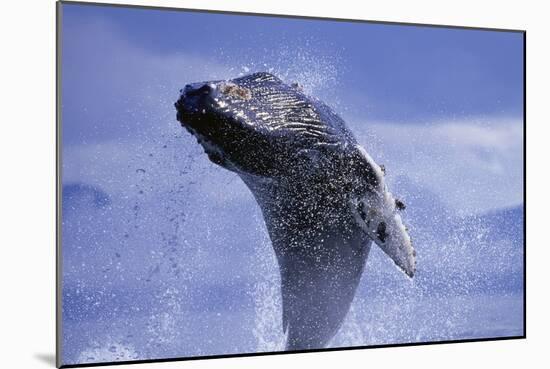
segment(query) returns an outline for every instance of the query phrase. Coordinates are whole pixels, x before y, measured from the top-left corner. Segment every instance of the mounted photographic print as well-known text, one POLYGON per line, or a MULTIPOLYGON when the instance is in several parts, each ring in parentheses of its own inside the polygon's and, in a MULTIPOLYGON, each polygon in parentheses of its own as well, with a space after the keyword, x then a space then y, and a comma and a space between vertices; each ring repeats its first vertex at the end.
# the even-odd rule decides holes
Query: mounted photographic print
POLYGON ((58 367, 326 350, 525 337, 524 152, 524 31, 129 6, 60 2, 58 8, 58 367))

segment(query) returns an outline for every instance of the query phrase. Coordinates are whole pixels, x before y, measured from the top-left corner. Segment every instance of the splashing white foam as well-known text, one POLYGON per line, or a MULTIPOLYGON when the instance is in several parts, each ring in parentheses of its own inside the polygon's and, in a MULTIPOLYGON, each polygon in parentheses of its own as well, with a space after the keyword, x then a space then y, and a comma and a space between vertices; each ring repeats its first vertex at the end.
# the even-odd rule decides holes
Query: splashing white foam
POLYGON ((250 58, 250 60, 244 60, 245 64, 235 65, 233 60, 229 60, 224 50, 219 50, 220 58, 228 65, 234 65, 228 70, 232 75, 226 76, 229 78, 255 72, 265 71, 276 75, 287 83, 298 82, 306 93, 326 98, 326 91, 338 85, 343 63, 341 62, 343 50, 336 45, 332 45, 328 50, 324 41, 308 38, 294 38, 277 47, 263 50, 263 55, 259 55, 255 52, 243 52, 243 58, 250 58))
POLYGON ((136 360, 140 358, 138 353, 132 345, 124 343, 120 340, 115 340, 109 337, 104 343, 100 344, 97 342, 93 342, 90 347, 82 351, 78 356, 77 363, 89 363, 106 362, 121 361, 136 360))
POLYGON ((283 350, 285 341, 282 331, 281 318, 281 310, 280 291, 277 284, 272 281, 265 280, 256 284, 254 293, 255 301, 255 320, 253 334, 257 341, 257 350, 260 352, 265 351, 270 352, 283 350))
POLYGON ((147 325, 148 345, 152 347, 163 345, 169 345, 179 341, 182 329, 183 328, 179 318, 184 315, 182 309, 179 299, 180 291, 173 287, 169 287, 159 296, 160 305, 163 308, 151 314, 148 320, 147 325))
POLYGON ((329 347, 348 347, 365 345, 366 341, 366 337, 363 333, 358 315, 356 313, 354 306, 352 305, 341 328, 340 327, 339 333, 334 337, 332 341, 329 345, 329 347))
POLYGON ((280 277, 278 271, 277 262, 266 230, 261 221, 258 221, 258 231, 263 235, 261 244, 256 247, 257 261, 258 259, 257 269, 258 281, 255 286, 253 294, 255 306, 255 314, 253 334, 257 341, 257 352, 264 352, 283 351, 286 339, 282 331, 282 305, 280 287, 280 277), (269 253, 272 257, 266 258, 266 253, 269 253))

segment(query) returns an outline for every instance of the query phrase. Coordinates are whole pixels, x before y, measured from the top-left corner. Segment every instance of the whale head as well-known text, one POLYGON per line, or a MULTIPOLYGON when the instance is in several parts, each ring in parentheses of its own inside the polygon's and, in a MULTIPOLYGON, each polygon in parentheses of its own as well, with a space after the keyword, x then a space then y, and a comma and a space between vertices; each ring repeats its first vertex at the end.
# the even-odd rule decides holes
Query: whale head
POLYGON ((326 120, 324 116, 331 111, 321 103, 308 96, 295 84, 288 85, 270 73, 261 72, 230 80, 212 81, 188 84, 180 92, 180 99, 175 103, 178 121, 197 138, 211 161, 237 173, 268 177, 274 177, 288 175, 290 171, 299 171, 300 163, 305 164, 313 157, 326 156, 329 151, 322 148, 342 144, 352 137, 347 131, 344 124, 336 116, 326 120))

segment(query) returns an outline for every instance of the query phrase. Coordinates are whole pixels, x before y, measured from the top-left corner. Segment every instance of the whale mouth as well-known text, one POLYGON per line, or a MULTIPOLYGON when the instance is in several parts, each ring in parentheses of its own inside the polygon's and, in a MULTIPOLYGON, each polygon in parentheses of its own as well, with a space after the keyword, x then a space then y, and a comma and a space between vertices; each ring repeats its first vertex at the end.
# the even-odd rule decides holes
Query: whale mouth
POLYGON ((195 120, 196 116, 206 114, 206 109, 210 107, 215 103, 213 95, 216 89, 215 85, 211 84, 201 83, 199 84, 189 84, 180 90, 180 96, 174 105, 177 111, 177 120, 181 122, 184 125, 190 123, 191 120, 195 120))
POLYGON ((217 86, 212 83, 193 83, 185 86, 180 92, 180 96, 174 105, 177 112, 176 117, 182 126, 196 138, 198 144, 202 146, 209 159, 215 164, 222 165, 226 162, 223 152, 218 146, 214 140, 216 129, 216 119, 212 118, 211 113, 216 104, 217 86))
POLYGON ((213 96, 215 89, 215 85, 204 83, 189 84, 180 90, 180 97, 174 104, 177 113, 176 118, 182 126, 195 136, 200 144, 206 143, 211 133, 209 127, 213 121, 209 118, 207 114, 215 102, 213 96))
POLYGON ((203 148, 205 153, 212 162, 221 166, 225 161, 223 153, 213 141, 206 136, 200 133, 190 125, 184 122, 186 121, 181 121, 181 125, 196 138, 197 143, 203 148))

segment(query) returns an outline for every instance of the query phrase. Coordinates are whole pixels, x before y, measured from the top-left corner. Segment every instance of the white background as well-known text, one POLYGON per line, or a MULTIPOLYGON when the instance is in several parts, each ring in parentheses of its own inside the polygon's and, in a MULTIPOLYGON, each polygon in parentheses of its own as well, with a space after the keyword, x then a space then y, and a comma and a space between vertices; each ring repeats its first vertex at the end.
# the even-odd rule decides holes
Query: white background
MULTIPOLYGON (((0 133, 0 240, 0 366, 4 368, 28 368, 53 367, 55 347, 55 187, 55 4, 53 0, 20 1, 10 0, 2 3, 0 29, 0 133)), ((337 17, 362 19, 527 29, 527 143, 527 220, 528 309, 527 340, 439 345, 339 352, 214 360, 141 365, 134 368, 268 368, 293 367, 402 368, 452 368, 485 367, 514 368, 547 361, 550 307, 548 301, 549 243, 546 235, 548 198, 549 120, 550 99, 548 91, 549 79, 549 14, 542 1, 454 1, 402 0, 367 1, 347 0, 329 1, 263 0, 142 1, 127 0, 134 4, 337 17)))

